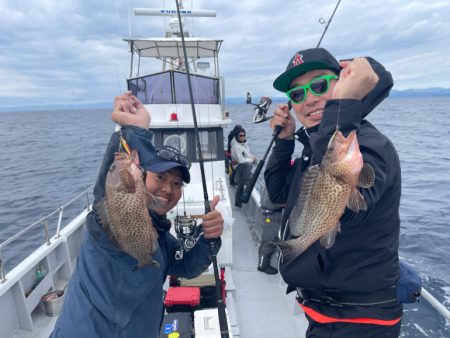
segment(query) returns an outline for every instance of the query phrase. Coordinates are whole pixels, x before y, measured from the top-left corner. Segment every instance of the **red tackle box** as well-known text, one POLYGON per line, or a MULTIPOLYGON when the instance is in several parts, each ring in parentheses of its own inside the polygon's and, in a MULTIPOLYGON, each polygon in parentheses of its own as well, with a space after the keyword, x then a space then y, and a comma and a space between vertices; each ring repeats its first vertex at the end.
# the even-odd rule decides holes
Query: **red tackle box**
POLYGON ((164 304, 167 312, 186 311, 193 311, 198 309, 200 304, 200 287, 181 287, 169 287, 166 295, 164 300, 164 304))

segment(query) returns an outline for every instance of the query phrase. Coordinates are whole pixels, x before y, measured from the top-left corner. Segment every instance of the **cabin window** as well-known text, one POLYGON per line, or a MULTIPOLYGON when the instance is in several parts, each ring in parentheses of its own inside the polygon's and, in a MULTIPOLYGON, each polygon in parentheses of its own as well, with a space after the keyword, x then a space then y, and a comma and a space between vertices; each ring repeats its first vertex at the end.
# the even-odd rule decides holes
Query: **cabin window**
MULTIPOLYGON (((216 132, 213 130, 204 130, 199 132, 199 136, 202 152, 203 161, 204 160, 208 160, 208 159, 212 160, 218 158, 217 149, 217 139, 216 132)), ((199 160, 198 151, 195 152, 195 157, 197 161, 199 160)))
MULTIPOLYGON (((145 104, 168 104, 172 103, 183 104, 191 104, 187 78, 187 74, 179 71, 166 71, 160 73, 134 78, 128 80, 128 89, 145 104)), ((199 104, 219 104, 219 79, 203 76, 195 75, 191 75, 191 82, 192 86, 194 103, 199 104)))
POLYGON ((128 89, 144 104, 168 104, 172 103, 172 99, 171 80, 170 72, 165 72, 128 80, 128 89))
MULTIPOLYGON (((194 103, 199 104, 219 104, 219 79, 195 75, 190 75, 193 93, 193 99, 194 103)), ((174 72, 174 83, 175 99, 175 103, 180 104, 190 104, 190 97, 187 78, 187 74, 179 72, 174 72)))
MULTIPOLYGON (((193 129, 151 129, 154 135, 153 140, 155 145, 168 145, 178 149, 192 162, 198 162, 199 160, 196 144, 195 133, 193 129)), ((219 127, 214 128, 200 129, 199 136, 202 152, 203 160, 207 162, 212 161, 224 160, 223 129, 219 127)))

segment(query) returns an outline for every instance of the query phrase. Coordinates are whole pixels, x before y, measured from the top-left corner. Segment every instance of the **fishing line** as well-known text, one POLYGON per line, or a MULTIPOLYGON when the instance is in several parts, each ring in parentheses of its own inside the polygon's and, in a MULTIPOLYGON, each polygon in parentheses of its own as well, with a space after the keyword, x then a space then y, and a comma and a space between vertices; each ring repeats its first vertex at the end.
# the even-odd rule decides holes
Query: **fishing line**
MULTIPOLYGON (((209 154, 209 162, 211 174, 212 189, 212 193, 213 197, 215 195, 214 172, 212 145, 210 141, 213 138, 210 138, 210 131, 208 130, 204 130, 202 134, 200 135, 202 144, 205 144, 203 139, 206 135, 207 141, 207 154, 209 154)), ((198 96, 198 92, 199 92, 197 84, 197 76, 194 76, 194 84, 196 100, 197 105, 199 101, 198 96)), ((208 125, 211 125, 211 112, 209 104, 208 107, 207 114, 208 120, 208 125)), ((193 61, 193 65, 195 68, 195 61, 193 61)), ((216 145, 216 153, 217 151, 217 143, 216 145)))
POLYGON ((122 89, 122 84, 121 86, 122 81, 119 80, 119 76, 118 71, 117 61, 113 60, 114 67, 115 71, 117 84, 119 91, 119 95, 123 93, 124 91, 122 89))
POLYGON ((186 203, 185 198, 184 189, 182 189, 183 199, 183 208, 184 216, 186 216, 186 203))
POLYGON ((339 99, 338 109, 337 116, 336 127, 336 131, 339 131, 340 130, 340 126, 339 123, 340 119, 341 103, 342 99, 339 99))

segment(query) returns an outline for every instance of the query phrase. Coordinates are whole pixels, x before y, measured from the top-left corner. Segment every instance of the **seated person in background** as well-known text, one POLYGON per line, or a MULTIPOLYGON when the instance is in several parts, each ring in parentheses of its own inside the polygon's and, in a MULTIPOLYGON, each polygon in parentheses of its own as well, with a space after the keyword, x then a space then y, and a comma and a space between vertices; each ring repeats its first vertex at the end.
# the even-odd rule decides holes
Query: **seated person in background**
POLYGON ((225 163, 226 173, 230 175, 230 182, 232 182, 234 178, 234 172, 232 169, 230 173, 230 167, 229 169, 231 162, 230 164, 231 154, 231 142, 234 138, 236 131, 237 131, 243 128, 240 124, 236 124, 233 129, 229 132, 228 137, 227 149, 225 152, 225 163))
POLYGON ((242 208, 241 196, 245 185, 249 182, 251 175, 252 164, 256 163, 257 159, 252 154, 246 141, 246 133, 244 128, 236 130, 234 139, 231 142, 231 154, 232 164, 235 174, 232 181, 230 176, 230 182, 238 185, 235 196, 235 205, 242 208))

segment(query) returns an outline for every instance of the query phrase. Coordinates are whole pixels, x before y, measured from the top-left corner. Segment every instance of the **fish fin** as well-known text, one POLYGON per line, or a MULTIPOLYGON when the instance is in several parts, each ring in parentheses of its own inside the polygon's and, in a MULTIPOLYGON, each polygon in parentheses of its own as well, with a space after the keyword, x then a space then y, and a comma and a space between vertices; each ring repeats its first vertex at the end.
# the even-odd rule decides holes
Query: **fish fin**
POLYGON ((289 228, 291 236, 297 237, 301 236, 305 230, 306 226, 305 222, 308 209, 308 204, 310 200, 311 192, 313 191, 316 180, 320 172, 320 167, 317 165, 311 167, 302 175, 301 187, 299 195, 290 216, 289 228))
POLYGON ((130 156, 131 157, 131 161, 135 163, 138 166, 140 166, 139 157, 138 151, 136 150, 132 150, 130 156))
POLYGON ((145 203, 147 208, 152 210, 161 208, 165 205, 164 204, 162 201, 152 194, 147 192, 145 192, 145 203))
POLYGON ((375 173, 373 168, 370 164, 364 163, 363 167, 360 173, 359 178, 358 186, 364 188, 369 188, 373 186, 374 185, 375 177, 375 173))
POLYGON ((119 172, 119 176, 121 181, 124 185, 127 191, 127 192, 132 194, 136 192, 136 183, 132 174, 128 169, 123 170, 119 172))
MULTIPOLYGON (((119 169, 121 170, 117 173, 121 181, 124 185, 128 193, 135 193, 136 191, 136 184, 133 176, 131 172, 128 167, 124 167, 124 169, 119 169)), ((115 161, 120 161, 125 160, 129 157, 126 153, 120 152, 116 152, 114 155, 115 161)), ((137 151, 133 150, 131 157, 132 161, 136 156, 138 159, 137 151)), ((111 167, 115 169, 115 163, 113 163, 111 167)))
POLYGON ((300 247, 296 244, 295 243, 295 238, 294 240, 290 240, 284 241, 280 240, 273 242, 270 243, 274 245, 281 251, 281 260, 283 263, 287 263, 293 260, 305 251, 307 248, 300 247))
POLYGON ((158 268, 160 267, 160 263, 158 261, 151 259, 151 257, 150 256, 150 260, 143 262, 145 263, 138 261, 137 265, 133 267, 132 271, 136 271, 140 269, 148 267, 153 268, 158 268))
POLYGON ((364 199, 364 197, 359 190, 355 188, 355 189, 352 190, 347 206, 349 209, 355 212, 359 212, 360 210, 367 211, 367 204, 364 199))
POLYGON ((122 160, 126 159, 128 155, 126 153, 120 152, 115 152, 114 155, 114 159, 119 161, 122 160))
POLYGON ((113 172, 115 169, 116 164, 113 162, 110 166, 108 170, 108 172, 113 172))
POLYGON ((107 197, 103 197, 95 203, 95 208, 97 217, 99 222, 102 229, 109 227, 110 223, 110 218, 107 197))
POLYGON ((332 247, 335 241, 336 236, 339 231, 340 233, 341 225, 339 221, 336 226, 330 231, 326 234, 320 238, 320 244, 326 249, 328 249, 332 247))
POLYGON ((101 228, 106 234, 108 238, 114 246, 120 250, 123 250, 121 246, 115 237, 111 229, 111 222, 108 202, 107 197, 104 197, 95 203, 95 208, 97 217, 101 228))

